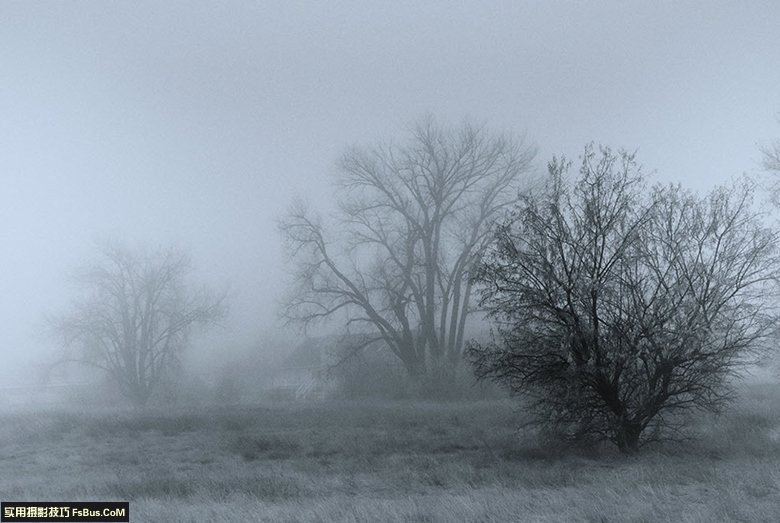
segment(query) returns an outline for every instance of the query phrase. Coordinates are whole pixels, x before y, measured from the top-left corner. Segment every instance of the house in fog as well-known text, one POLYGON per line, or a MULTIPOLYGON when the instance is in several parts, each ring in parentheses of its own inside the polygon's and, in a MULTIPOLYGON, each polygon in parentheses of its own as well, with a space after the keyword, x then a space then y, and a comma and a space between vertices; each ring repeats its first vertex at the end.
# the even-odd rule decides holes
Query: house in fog
POLYGON ((275 371, 267 392, 271 398, 282 400, 300 400, 323 399, 336 388, 335 381, 330 379, 328 375, 328 369, 336 363, 335 354, 338 349, 336 342, 338 337, 328 337, 306 338, 303 342, 294 348, 290 354, 275 371))
POLYGON ((340 385, 339 380, 334 377, 334 369, 349 347, 360 343, 364 336, 358 335, 333 335, 319 337, 307 338, 292 350, 290 354, 275 371, 268 388, 267 395, 273 399, 296 400, 320 400, 333 395, 339 391, 340 385))

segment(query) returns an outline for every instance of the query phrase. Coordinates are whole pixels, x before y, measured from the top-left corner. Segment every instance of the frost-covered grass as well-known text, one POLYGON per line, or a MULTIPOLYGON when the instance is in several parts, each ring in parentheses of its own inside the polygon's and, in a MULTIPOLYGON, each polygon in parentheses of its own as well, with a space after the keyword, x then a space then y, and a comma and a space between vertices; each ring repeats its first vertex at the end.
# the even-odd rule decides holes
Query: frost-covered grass
POLYGON ((152 410, 10 412, 0 415, 0 500, 130 500, 131 522, 178 521, 244 522, 249 521, 560 521, 613 522, 648 521, 699 522, 724 521, 780 521, 780 386, 751 386, 744 391, 739 401, 722 417, 700 416, 693 425, 700 438, 690 442, 658 444, 628 458, 607 447, 586 451, 568 450, 516 431, 523 415, 511 401, 459 403, 387 402, 383 403, 335 402, 187 409, 171 412, 152 410))

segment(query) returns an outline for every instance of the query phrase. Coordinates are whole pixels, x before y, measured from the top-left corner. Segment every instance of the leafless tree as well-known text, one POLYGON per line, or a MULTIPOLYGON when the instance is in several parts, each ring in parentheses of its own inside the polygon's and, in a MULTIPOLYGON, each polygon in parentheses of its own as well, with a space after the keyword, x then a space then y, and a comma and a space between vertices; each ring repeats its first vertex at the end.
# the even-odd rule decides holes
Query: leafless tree
POLYGON ((775 204, 780 206, 780 141, 776 141, 771 144, 762 146, 761 151, 763 155, 762 164, 763 168, 769 173, 773 175, 770 186, 770 192, 775 204))
POLYGON ((340 158, 337 182, 338 205, 337 222, 329 234, 320 219, 300 205, 294 207, 280 223, 295 270, 295 282, 283 311, 288 320, 306 325, 319 320, 333 319, 342 322, 347 330, 366 334, 360 347, 380 340, 399 358, 412 376, 421 376, 432 368, 441 368, 460 359, 472 292, 470 274, 485 244, 493 221, 503 209, 517 200, 520 177, 529 172, 534 150, 515 138, 490 134, 485 128, 466 124, 457 129, 445 129, 428 118, 414 128, 407 144, 351 148, 340 158))
MULTIPOLYGON (((780 141, 776 141, 770 144, 761 146, 761 151, 763 155, 762 162, 762 166, 769 176, 768 181, 768 190, 772 203, 778 208, 780 208, 780 141)), ((775 356, 773 366, 777 372, 780 372, 780 361, 775 356)), ((775 334, 776 341, 780 342, 780 325, 778 325, 775 334)), ((778 115, 778 121, 780 121, 780 115, 778 115)))
POLYGON ((85 363, 104 369, 116 382, 125 396, 139 407, 145 405, 170 366, 175 363, 180 352, 186 346, 192 325, 213 323, 224 314, 224 296, 216 296, 205 289, 190 291, 184 281, 191 268, 187 256, 173 248, 154 252, 136 252, 114 244, 101 244, 99 263, 78 269, 75 280, 83 292, 83 298, 75 303, 70 313, 51 321, 56 333, 60 336, 65 349, 64 360, 85 363))
POLYGON ((479 377, 493 379, 530 398, 537 420, 572 438, 609 439, 625 452, 635 452, 643 442, 674 435, 689 408, 718 410, 732 393, 727 380, 762 347, 774 323, 776 298, 772 286, 778 270, 778 237, 751 208, 753 186, 746 182, 716 189, 702 199, 676 186, 646 188, 633 155, 590 146, 585 150, 578 180, 573 184, 567 177, 570 162, 554 159, 549 165, 549 184, 541 194, 525 196, 512 218, 499 229, 494 243, 484 257, 477 278, 483 291, 482 300, 499 326, 493 343, 470 345, 469 352, 479 377))

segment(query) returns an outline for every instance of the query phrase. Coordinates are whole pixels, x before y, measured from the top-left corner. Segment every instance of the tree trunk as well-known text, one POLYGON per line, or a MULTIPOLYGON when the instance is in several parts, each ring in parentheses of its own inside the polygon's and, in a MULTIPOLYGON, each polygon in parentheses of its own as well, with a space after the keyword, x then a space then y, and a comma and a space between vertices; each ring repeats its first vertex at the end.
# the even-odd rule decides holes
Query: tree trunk
POLYGON ((639 442, 642 429, 637 423, 624 422, 619 427, 616 434, 616 443, 620 451, 625 454, 635 454, 639 449, 639 442))
POLYGON ((410 378, 414 381, 419 381, 426 376, 427 372, 424 355, 421 357, 413 351, 409 351, 406 357, 402 358, 404 366, 410 378))

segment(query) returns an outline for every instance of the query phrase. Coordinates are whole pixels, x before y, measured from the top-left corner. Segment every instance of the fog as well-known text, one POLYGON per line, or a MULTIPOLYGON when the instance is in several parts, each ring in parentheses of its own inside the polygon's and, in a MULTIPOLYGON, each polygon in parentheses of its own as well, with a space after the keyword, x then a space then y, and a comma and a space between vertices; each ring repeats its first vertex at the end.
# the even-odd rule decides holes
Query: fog
POLYGON ((777 346, 780 231, 777 211, 780 165, 780 6, 778 0, 611 0, 189 1, 168 0, 40 2, 1 0, 0 5, 0 493, 4 521, 32 514, 7 500, 47 500, 76 507, 82 502, 119 501, 125 521, 444 521, 780 521, 780 387, 777 346))
POLYGON ((230 291, 230 313, 222 328, 196 339, 192 357, 201 365, 261 346, 265 337, 285 335, 276 311, 286 272, 276 222, 298 195, 324 210, 330 205, 330 180, 336 159, 346 146, 402 138, 408 125, 427 113, 452 124, 467 118, 522 135, 539 148, 535 169, 542 170, 553 153, 576 157, 590 140, 639 151, 638 160, 659 179, 702 189, 760 167, 759 145, 780 137, 777 114, 780 109, 780 4, 767 2, 374 2, 124 2, 1 2, 0 12, 0 236, 4 250, 0 263, 0 346, 6 383, 27 381, 56 348, 41 332, 42 319, 67 307, 73 291, 68 272, 93 257, 95 239, 118 238, 130 244, 177 244, 192 255, 197 280, 230 291))

